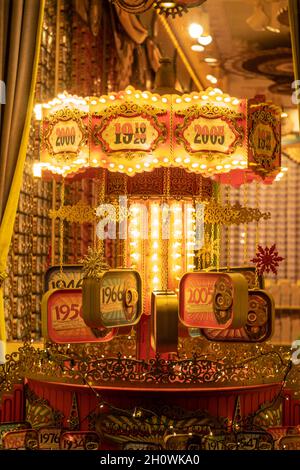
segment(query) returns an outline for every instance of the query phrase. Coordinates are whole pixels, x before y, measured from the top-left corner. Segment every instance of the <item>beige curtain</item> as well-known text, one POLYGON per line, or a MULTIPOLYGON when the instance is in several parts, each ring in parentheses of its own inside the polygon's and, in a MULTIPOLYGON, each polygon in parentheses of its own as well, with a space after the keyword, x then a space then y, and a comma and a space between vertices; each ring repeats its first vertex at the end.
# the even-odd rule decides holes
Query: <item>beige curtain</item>
POLYGON ((9 249, 18 202, 22 179, 30 126, 38 62, 44 5, 44 0, 0 0, 0 79, 6 84, 6 103, 1 105, 0 110, 0 362, 4 362, 5 356, 5 327, 3 305, 3 294, 1 286, 6 274, 6 261, 9 249))

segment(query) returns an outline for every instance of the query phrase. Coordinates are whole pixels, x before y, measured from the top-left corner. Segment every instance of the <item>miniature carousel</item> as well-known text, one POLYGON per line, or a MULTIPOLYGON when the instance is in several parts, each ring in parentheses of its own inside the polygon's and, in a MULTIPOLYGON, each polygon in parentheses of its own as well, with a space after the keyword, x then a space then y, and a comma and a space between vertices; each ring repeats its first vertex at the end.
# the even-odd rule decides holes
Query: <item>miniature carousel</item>
MULTIPOLYGON (((52 226, 59 225, 59 238, 53 229, 52 246, 58 245, 60 262, 49 267, 46 273, 42 310, 44 348, 38 350, 28 343, 20 350, 26 393, 26 407, 15 418, 20 427, 5 434, 6 447, 20 439, 25 447, 47 449, 247 449, 297 448, 300 442, 296 426, 300 422, 294 411, 298 405, 287 382, 292 365, 289 348, 277 347, 268 342, 273 333, 274 305, 272 297, 264 288, 263 272, 275 271, 281 259, 274 245, 262 248, 259 243, 259 222, 272 216, 260 210, 258 196, 255 207, 248 206, 247 189, 249 184, 271 184, 280 170, 280 109, 260 96, 250 100, 233 98, 216 89, 181 95, 172 88, 168 62, 164 60, 154 93, 129 87, 120 92, 82 98, 65 93, 40 106, 36 127, 40 141, 39 161, 34 164, 34 176, 53 181, 52 226), (251 254, 245 247, 244 266, 230 266, 230 227, 244 224, 246 237, 249 223, 256 227, 255 242, 251 254), (240 186, 244 194, 244 206, 230 201, 231 186, 240 186)), ((2 423, 11 406, 24 400, 20 387, 2 405, 2 423)))

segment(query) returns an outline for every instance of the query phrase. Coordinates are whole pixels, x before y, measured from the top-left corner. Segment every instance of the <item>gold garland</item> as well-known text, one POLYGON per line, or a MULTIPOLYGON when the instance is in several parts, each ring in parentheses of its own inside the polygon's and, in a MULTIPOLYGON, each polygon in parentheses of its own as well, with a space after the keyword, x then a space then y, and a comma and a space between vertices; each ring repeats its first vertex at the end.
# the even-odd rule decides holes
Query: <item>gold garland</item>
POLYGON ((238 202, 232 205, 228 202, 223 205, 219 203, 215 200, 211 200, 205 207, 205 215, 204 217, 205 223, 213 224, 230 225, 236 225, 250 223, 254 221, 258 223, 260 219, 268 220, 271 216, 270 212, 261 212, 258 208, 244 207, 238 202))
POLYGON ((74 205, 62 205, 59 209, 55 210, 49 210, 49 217, 52 219, 56 219, 58 218, 72 223, 75 222, 83 224, 84 223, 93 223, 96 219, 96 208, 91 207, 83 201, 79 201, 74 205))

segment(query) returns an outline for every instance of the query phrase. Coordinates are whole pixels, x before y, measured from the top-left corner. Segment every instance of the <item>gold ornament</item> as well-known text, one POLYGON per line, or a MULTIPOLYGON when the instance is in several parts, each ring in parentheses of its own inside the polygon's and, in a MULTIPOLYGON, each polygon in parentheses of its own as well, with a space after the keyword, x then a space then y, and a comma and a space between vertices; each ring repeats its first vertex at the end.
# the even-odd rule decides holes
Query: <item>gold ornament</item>
POLYGON ((67 222, 88 223, 93 223, 96 218, 96 210, 84 202, 80 201, 74 205, 68 205, 62 206, 57 210, 50 210, 49 213, 50 218, 54 219, 58 218, 62 220, 66 220, 67 222))
POLYGON ((223 225, 236 225, 250 223, 254 221, 259 222, 260 218, 261 219, 267 220, 271 218, 270 212, 261 212, 258 208, 254 208, 243 206, 238 202, 234 204, 227 203, 223 205, 219 204, 216 200, 211 200, 205 207, 205 215, 204 217, 205 223, 223 225))
POLYGON ((101 220, 105 218, 107 221, 107 223, 111 222, 115 223, 125 221, 129 216, 129 210, 125 207, 119 205, 119 201, 114 200, 110 203, 115 207, 115 211, 111 210, 105 210, 101 215, 97 216, 96 207, 92 207, 84 202, 80 201, 74 205, 69 205, 61 206, 58 210, 49 210, 49 217, 52 219, 59 219, 67 221, 67 222, 84 224, 82 223, 93 223, 97 221, 101 220))
POLYGON ((95 250, 89 246, 88 250, 88 254, 84 256, 84 258, 79 262, 83 264, 82 272, 83 274, 83 278, 98 278, 102 272, 109 269, 109 266, 103 262, 103 252, 95 250))

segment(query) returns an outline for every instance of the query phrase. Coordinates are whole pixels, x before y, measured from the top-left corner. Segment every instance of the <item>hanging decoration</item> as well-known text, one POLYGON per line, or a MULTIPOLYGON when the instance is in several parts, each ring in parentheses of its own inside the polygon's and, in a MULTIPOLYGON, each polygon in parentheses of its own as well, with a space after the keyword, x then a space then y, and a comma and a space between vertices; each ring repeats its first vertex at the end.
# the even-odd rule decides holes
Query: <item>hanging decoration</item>
POLYGON ((179 290, 179 317, 181 321, 185 326, 190 327, 225 329, 230 328, 238 328, 245 325, 247 318, 248 290, 247 282, 244 276, 238 273, 200 272, 191 272, 186 274, 180 279, 179 290))
POLYGON ((275 308, 273 298, 265 291, 257 289, 253 289, 248 291, 248 308, 246 324, 241 328, 228 328, 224 330, 218 329, 203 329, 202 334, 208 339, 213 341, 242 342, 251 343, 264 342, 270 338, 274 330, 274 326, 275 308))
POLYGON ((258 245, 257 250, 256 256, 250 261, 256 264, 257 270, 260 275, 262 275, 266 272, 267 273, 271 272, 277 275, 277 268, 280 262, 284 260, 284 258, 278 255, 278 251, 276 249, 276 244, 274 244, 270 247, 266 247, 264 248, 260 245, 258 245))
POLYGON ((132 14, 140 14, 148 10, 153 7, 157 9, 158 13, 163 14, 167 16, 171 15, 173 18, 177 15, 181 16, 183 13, 187 12, 189 8, 199 6, 207 0, 178 0, 174 1, 154 0, 111 0, 115 5, 125 11, 132 14))
POLYGON ((151 304, 151 344, 154 351, 159 353, 170 352, 176 352, 178 345, 178 301, 176 293, 172 291, 155 291, 152 293, 151 304))
POLYGON ((266 101, 262 97, 256 98, 255 105, 250 100, 233 98, 216 89, 210 88, 203 92, 187 94, 182 96, 174 94, 161 95, 128 87, 123 91, 112 93, 108 96, 79 98, 63 93, 49 103, 41 104, 42 117, 41 134, 42 140, 40 161, 35 164, 34 171, 36 175, 43 175, 46 171, 65 176, 83 173, 92 168, 106 168, 112 172, 118 172, 132 175, 162 167, 176 168, 184 168, 207 177, 213 177, 222 182, 230 177, 229 184, 240 184, 256 179, 271 183, 280 169, 280 108, 266 101))
POLYGON ((154 0, 112 0, 112 3, 119 7, 123 10, 129 13, 134 14, 139 14, 144 12, 151 8, 153 4, 154 0))
POLYGON ((167 16, 172 16, 173 18, 177 15, 182 16, 182 14, 187 12, 189 8, 190 8, 202 5, 206 0, 179 0, 173 1, 156 0, 154 3, 154 8, 156 8, 159 14, 163 14, 167 16))
POLYGON ((110 269, 97 274, 97 277, 86 277, 83 279, 82 302, 82 316, 85 322, 89 327, 96 328, 110 328, 134 325, 139 322, 142 311, 142 294, 141 278, 139 273, 130 269, 110 269))
POLYGON ((43 337, 47 338, 52 341, 60 344, 65 343, 81 343, 88 342, 92 343, 105 342, 112 340, 116 335, 118 331, 116 328, 107 329, 103 328, 102 329, 90 328, 86 325, 82 317, 82 289, 77 289, 62 288, 50 290, 43 295, 41 306, 42 310, 42 331, 43 337))
POLYGON ((261 212, 258 208, 244 207, 238 202, 232 205, 228 202, 223 205, 219 203, 214 198, 205 205, 205 215, 204 219, 206 223, 214 224, 231 225, 247 224, 254 221, 258 222, 260 220, 267 220, 271 218, 270 212, 261 212))
POLYGON ((81 261, 83 265, 82 269, 83 277, 86 278, 92 278, 96 279, 101 277, 101 274, 105 271, 109 269, 109 266, 103 262, 103 254, 97 250, 92 249, 94 248, 88 247, 88 252, 85 256, 81 261))

